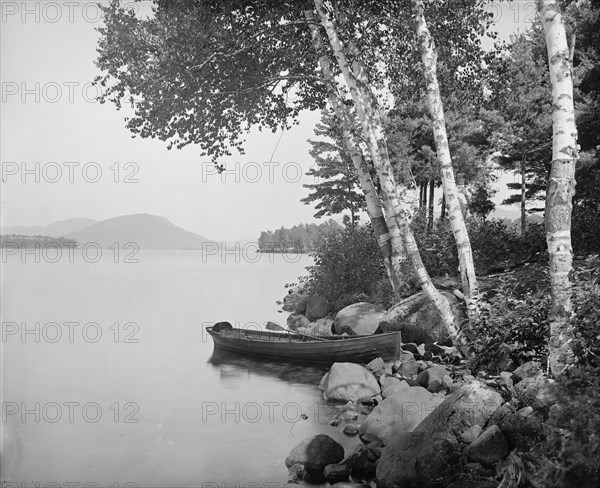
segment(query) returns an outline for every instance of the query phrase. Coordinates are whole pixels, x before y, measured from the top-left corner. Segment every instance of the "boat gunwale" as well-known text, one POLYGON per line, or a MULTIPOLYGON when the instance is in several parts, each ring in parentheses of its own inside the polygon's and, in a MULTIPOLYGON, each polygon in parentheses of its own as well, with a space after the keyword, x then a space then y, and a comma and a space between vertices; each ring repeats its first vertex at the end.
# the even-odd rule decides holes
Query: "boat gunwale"
MULTIPOLYGON (((298 344, 307 343, 315 344, 319 343, 334 344, 341 344, 347 342, 353 342, 369 340, 369 342, 374 342, 381 339, 390 337, 399 333, 399 331, 392 331, 379 334, 348 336, 339 336, 335 339, 327 337, 305 335, 296 333, 292 331, 247 330, 235 328, 223 330, 230 331, 248 332, 260 335, 278 336, 284 338, 290 336, 294 336, 298 341, 290 341, 298 344)), ((205 329, 212 336, 216 336, 225 341, 250 341, 268 344, 276 343, 272 339, 254 338, 245 336, 227 337, 221 334, 220 331, 213 331, 211 325, 205 329)))

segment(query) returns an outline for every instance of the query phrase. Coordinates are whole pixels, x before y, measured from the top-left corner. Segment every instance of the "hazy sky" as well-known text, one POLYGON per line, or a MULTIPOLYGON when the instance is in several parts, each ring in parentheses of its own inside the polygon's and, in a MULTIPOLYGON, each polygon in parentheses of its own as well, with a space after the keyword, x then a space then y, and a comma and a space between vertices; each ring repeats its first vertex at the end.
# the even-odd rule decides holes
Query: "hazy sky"
MULTIPOLYGON (((56 220, 84 217, 100 220, 126 214, 147 213, 164 216, 177 225, 215 240, 255 239, 261 230, 313 221, 314 208, 300 204, 299 200, 308 194, 303 184, 313 182, 303 174, 312 166, 307 139, 313 137, 313 127, 320 117, 317 113, 303 113, 300 125, 283 134, 253 132, 247 136, 246 155, 223 160, 231 172, 223 177, 215 174, 207 158, 201 158, 195 147, 168 151, 161 141, 135 138, 124 128, 123 115, 112 104, 101 105, 93 100, 96 92, 89 84, 98 73, 93 63, 101 18, 95 2, 3 1, 1 25, 1 70, 2 90, 1 141, 2 183, 1 187, 2 225, 46 225, 56 220)), ((489 7, 504 38, 533 20, 534 1, 510 4, 494 2, 489 7)))

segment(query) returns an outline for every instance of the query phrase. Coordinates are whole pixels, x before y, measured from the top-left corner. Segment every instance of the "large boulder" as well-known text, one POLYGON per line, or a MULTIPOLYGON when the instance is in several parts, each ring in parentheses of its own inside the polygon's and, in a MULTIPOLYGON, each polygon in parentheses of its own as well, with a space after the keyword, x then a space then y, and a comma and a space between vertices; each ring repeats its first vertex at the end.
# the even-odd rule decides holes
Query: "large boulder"
POLYGON ((323 378, 319 386, 323 391, 324 398, 327 400, 335 400, 356 402, 359 398, 368 396, 370 397, 380 393, 380 387, 374 375, 360 365, 352 363, 334 363, 331 367, 329 372, 323 378))
POLYGON ((326 317, 331 309, 331 307, 328 301, 318 295, 310 295, 306 303, 306 307, 305 314, 310 320, 314 320, 319 319, 326 317))
POLYGON ((434 480, 449 473, 453 464, 457 463, 458 455, 457 443, 455 439, 442 433, 431 434, 424 432, 408 432, 395 437, 384 450, 377 466, 376 475, 378 488, 396 488, 400 487, 413 488, 431 486, 434 480))
MULTIPOLYGON (((382 327, 382 331, 401 331, 403 341, 418 343, 449 343, 449 337, 437 309, 423 291, 396 303, 386 314, 382 327)), ((447 298, 454 316, 460 321, 464 316, 459 300, 454 294, 441 290, 442 295, 447 298)))
POLYGON ((344 458, 344 448, 332 438, 324 434, 319 434, 305 439, 295 446, 286 458, 285 463, 289 469, 296 464, 304 466, 307 470, 316 471, 322 471, 328 465, 337 463, 344 458))
POLYGON ((297 313, 293 313, 288 316, 287 321, 288 328, 292 330, 296 330, 302 327, 306 327, 310 324, 310 320, 305 316, 301 314, 297 313))
POLYGON ((285 296, 283 300, 283 304, 282 308, 284 311, 301 314, 304 314, 306 310, 308 299, 308 295, 292 292, 285 296))
POLYGON ((386 445, 394 437, 400 434, 413 431, 426 417, 432 413, 443 400, 442 396, 433 394, 420 386, 410 387, 399 386, 396 393, 386 398, 373 409, 361 426, 359 434, 364 441, 369 442, 379 439, 386 445))
POLYGON ((335 318, 334 328, 337 334, 347 333, 349 335, 367 335, 374 334, 383 320, 385 320, 386 312, 383 307, 365 302, 360 302, 348 306, 339 311, 335 318))
POLYGON ((436 433, 447 433, 458 439, 468 429, 475 425, 484 427, 491 416, 503 403, 501 395, 478 381, 463 386, 450 395, 428 416, 414 429, 419 432, 436 433))

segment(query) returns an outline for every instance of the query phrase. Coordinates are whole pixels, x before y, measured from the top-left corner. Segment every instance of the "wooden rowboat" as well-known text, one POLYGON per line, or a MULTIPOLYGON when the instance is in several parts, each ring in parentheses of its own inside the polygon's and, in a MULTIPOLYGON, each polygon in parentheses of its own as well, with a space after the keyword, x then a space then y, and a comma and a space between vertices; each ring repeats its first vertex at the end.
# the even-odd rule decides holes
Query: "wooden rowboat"
POLYGON ((314 363, 324 363, 345 362, 366 363, 377 357, 381 357, 385 360, 390 360, 394 358, 400 337, 398 332, 392 332, 380 334, 363 336, 333 336, 327 338, 308 336, 291 332, 280 332, 231 328, 221 329, 216 331, 211 327, 206 327, 207 332, 213 339, 215 350, 226 350, 241 354, 287 361, 300 361, 314 363))

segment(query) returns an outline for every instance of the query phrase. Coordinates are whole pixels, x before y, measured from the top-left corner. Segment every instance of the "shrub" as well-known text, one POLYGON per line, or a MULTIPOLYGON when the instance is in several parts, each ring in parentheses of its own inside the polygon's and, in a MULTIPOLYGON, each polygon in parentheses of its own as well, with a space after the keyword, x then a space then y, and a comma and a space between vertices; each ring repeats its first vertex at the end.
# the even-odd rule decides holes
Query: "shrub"
POLYGON ((387 308, 392 302, 392 292, 391 285, 387 276, 380 250, 370 225, 349 229, 337 230, 320 238, 316 243, 314 256, 315 264, 309 268, 308 286, 311 292, 319 295, 328 300, 336 311, 352 303, 363 301, 380 304, 387 308))

